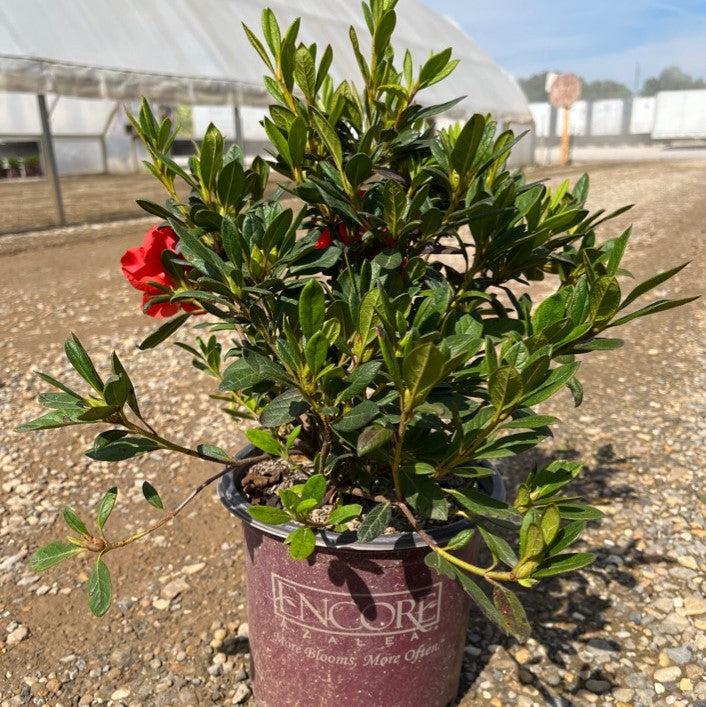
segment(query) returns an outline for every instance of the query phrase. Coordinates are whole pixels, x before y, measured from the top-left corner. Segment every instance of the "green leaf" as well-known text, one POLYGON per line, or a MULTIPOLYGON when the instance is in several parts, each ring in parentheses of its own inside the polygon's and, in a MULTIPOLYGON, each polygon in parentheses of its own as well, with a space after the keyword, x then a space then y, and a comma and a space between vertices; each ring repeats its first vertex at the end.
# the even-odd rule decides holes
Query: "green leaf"
POLYGON ((105 494, 99 504, 98 508, 96 521, 99 529, 103 529, 115 505, 117 499, 118 491, 117 487, 111 487, 105 494))
POLYGON ((73 415, 69 416, 66 409, 51 412, 16 427, 15 431, 20 432, 24 432, 48 429, 54 429, 82 423, 73 415))
POLYGON ((249 506, 247 509, 248 513, 257 521, 271 525, 280 525, 286 523, 290 520, 290 516, 282 509, 269 506, 249 506))
POLYGON ((309 557, 315 551, 316 540, 314 532, 310 528, 302 527, 290 533, 285 540, 285 543, 289 545, 290 549, 290 556, 296 560, 303 560, 309 557))
POLYGON ((676 267, 658 274, 646 280, 635 287, 625 298, 620 304, 620 309, 623 309, 630 304, 636 299, 672 277, 678 273, 689 264, 690 260, 676 267))
POLYGON ((538 578, 547 577, 562 573, 576 570, 591 564, 596 558, 595 553, 574 553, 555 556, 543 561, 531 576, 538 578))
POLYGON ((368 361, 355 368, 346 381, 348 386, 337 395, 337 402, 347 402, 355 396, 365 391, 375 378, 382 365, 380 361, 368 361))
POLYGON ((525 643, 531 634, 531 629, 525 611, 516 595, 511 591, 505 587, 499 584, 493 584, 493 602, 498 612, 502 618, 502 625, 506 632, 510 633, 521 643, 525 643))
POLYGON ((307 138, 307 125, 299 115, 292 123, 289 130, 288 141, 288 146, 293 166, 300 166, 304 161, 307 138))
POLYGON ((362 153, 356 153, 349 160, 345 167, 345 173, 351 185, 356 188, 365 181, 372 175, 373 165, 372 159, 366 154, 362 153))
POLYGON ((549 426, 558 422, 558 418, 548 415, 529 415, 527 416, 518 418, 502 425, 499 429, 535 429, 549 426))
POLYGON ((376 417, 379 413, 379 408, 377 404, 371 400, 365 400, 352 408, 336 422, 333 426, 335 430, 342 433, 355 431, 366 425, 376 417))
POLYGON ((81 396, 70 388, 68 387, 60 381, 45 373, 39 371, 35 371, 36 375, 46 382, 55 387, 59 389, 65 393, 74 397, 81 400, 81 396))
POLYGON ((161 326, 142 341, 138 348, 141 350, 145 350, 153 348, 168 338, 180 328, 186 321, 190 317, 189 313, 183 313, 169 319, 161 326))
POLYGON ((619 285, 615 277, 606 276, 599 278, 593 285, 590 290, 589 296, 590 308, 590 316, 591 320, 598 323, 607 321, 618 311, 620 304, 620 300, 621 294, 619 285))
POLYGON ((548 554, 553 556, 559 553, 568 547, 580 537, 586 526, 586 521, 574 521, 561 528, 555 539, 548 549, 548 554))
POLYGON ((315 498, 307 498, 298 502, 295 507, 295 511, 297 516, 305 518, 319 505, 315 498))
POLYGON ((279 26, 274 12, 270 8, 266 8, 262 11, 261 22, 262 30, 268 45, 273 55, 278 57, 281 47, 281 35, 279 26))
POLYGON ((357 456, 362 457, 386 445, 392 441, 394 435, 391 429, 374 425, 365 428, 358 437, 357 444, 357 456))
POLYGON ((286 391, 275 398, 264 407, 260 415, 260 423, 266 427, 276 427, 290 422, 306 412, 309 408, 309 406, 302 396, 301 392, 295 388, 291 388, 286 391))
POLYGON ((283 445, 277 440, 268 431, 261 429, 249 429, 244 432, 251 444, 264 452, 273 456, 280 456, 284 451, 283 445))
POLYGON ((325 312, 325 295, 324 288, 318 280, 310 279, 301 291, 298 305, 300 326, 304 335, 307 340, 322 328, 324 322, 325 312))
POLYGON ((522 394, 522 380, 520 375, 514 367, 510 366, 502 366, 492 372, 489 378, 489 390, 492 404, 499 412, 508 410, 519 400, 522 394))
POLYGON ((458 533, 446 544, 445 549, 448 551, 452 551, 461 549, 467 546, 475 536, 475 529, 466 528, 458 533))
POLYGON ((437 347, 430 343, 426 343, 418 346, 414 349, 403 359, 402 372, 403 378, 413 405, 417 405, 424 401, 433 388, 443 376, 443 369, 446 362, 446 358, 437 347))
POLYGON ((304 484, 300 495, 302 499, 314 499, 319 505, 323 501, 326 491, 327 482, 325 476, 322 474, 315 474, 310 476, 304 484))
POLYGON ((400 482, 405 498, 409 503, 420 515, 437 520, 446 520, 448 516, 448 504, 438 483, 428 476, 415 473, 413 469, 402 467, 400 475, 400 482))
POLYGON ((218 176, 217 191, 219 200, 222 206, 229 208, 236 208, 245 188, 245 174, 242 166, 238 160, 234 159, 223 166, 218 176))
POLYGON ((370 542, 384 533, 391 521, 392 509, 390 503, 383 503, 375 506, 366 514, 356 532, 358 541, 364 543, 370 542))
POLYGON ((617 273, 626 247, 631 234, 631 228, 629 228, 620 236, 613 239, 606 244, 609 246, 609 254, 606 268, 607 274, 613 276, 617 273))
POLYGON ((474 514, 483 517, 498 519, 518 523, 520 517, 519 513, 505 503, 473 489, 461 491, 454 489, 445 489, 446 493, 450 494, 462 507, 474 514))
POLYGON ((66 341, 64 346, 67 357, 74 368, 84 380, 90 384, 96 391, 102 394, 103 390, 103 383, 90 358, 76 335, 72 334, 70 339, 66 341))
POLYGON ((690 297, 676 300, 658 300, 648 305, 625 316, 611 322, 608 327, 620 326, 641 317, 678 307, 700 298, 697 296, 690 297))
POLYGON ((579 362, 575 362, 566 364, 552 370, 541 386, 522 400, 523 406, 530 407, 535 405, 547 399, 565 385, 574 375, 579 366, 579 362))
POLYGON ((113 435, 114 430, 98 435, 94 441, 93 447, 85 452, 86 456, 97 461, 122 461, 163 448, 159 443, 147 438, 120 435, 119 437, 113 435))
POLYGON ((425 556, 425 563, 439 573, 457 581, 488 620, 505 630, 502 618, 493 604, 479 586, 466 574, 446 559, 439 556, 434 551, 425 556))
POLYGON ((86 526, 74 510, 70 506, 66 506, 63 510, 63 516, 64 520, 69 527, 80 535, 88 536, 90 534, 86 526))
POLYGON ((88 602, 91 612, 98 617, 102 617, 108 610, 110 606, 112 597, 112 589, 110 575, 107 567, 101 558, 99 557, 90 576, 87 586, 88 602))
POLYGON ((199 151, 201 181, 206 190, 210 192, 215 187, 218 174, 221 168, 224 143, 223 136, 213 123, 210 123, 207 129, 199 151))
POLYGON ((143 495, 149 504, 160 510, 164 509, 163 503, 157 491, 149 482, 145 480, 142 485, 142 491, 143 495))
POLYGON ((484 133, 486 124, 486 120, 484 116, 480 114, 475 114, 471 118, 465 125, 459 135, 450 157, 451 164, 460 175, 464 175, 468 172, 476 157, 478 148, 484 133))
POLYGON ((311 55, 308 48, 304 46, 300 46, 295 53, 294 76, 297 84, 301 89, 307 99, 311 102, 313 102, 316 90, 316 69, 313 57, 311 55))
POLYGON ((84 549, 73 544, 61 541, 54 541, 41 547, 34 552, 30 559, 30 565, 33 570, 37 572, 44 571, 82 552, 84 549))
POLYGON ((225 463, 233 462, 232 458, 229 454, 219 447, 211 444, 200 444, 195 448, 199 453, 216 459, 225 463))
POLYGON ((357 517, 362 513, 362 506, 359 504, 349 504, 340 506, 333 511, 329 516, 327 523, 331 525, 337 525, 348 522, 357 517))
POLYGON ((323 366, 326 361, 329 346, 329 342, 325 334, 321 331, 316 331, 307 342, 305 349, 305 355, 307 363, 313 375, 317 374, 323 366))
POLYGON ((243 23, 241 23, 248 39, 270 71, 274 71, 271 61, 263 45, 252 31, 243 23))
POLYGON ((316 109, 312 107, 311 112, 312 118, 316 129, 332 156, 336 165, 341 173, 343 171, 343 165, 342 148, 341 143, 335 131, 323 114, 316 109))
POLYGON ((558 508, 562 518, 572 520, 598 520, 602 518, 604 514, 597 509, 589 505, 574 503, 559 503, 558 508))
POLYGON ((479 524, 478 529, 485 543, 492 554, 509 567, 512 568, 517 564, 518 559, 514 551, 508 542, 485 527, 479 524))
POLYGON ((540 526, 545 545, 550 545, 555 539, 560 528, 561 520, 561 516, 559 510, 554 506, 549 506, 544 512, 540 522, 540 526))

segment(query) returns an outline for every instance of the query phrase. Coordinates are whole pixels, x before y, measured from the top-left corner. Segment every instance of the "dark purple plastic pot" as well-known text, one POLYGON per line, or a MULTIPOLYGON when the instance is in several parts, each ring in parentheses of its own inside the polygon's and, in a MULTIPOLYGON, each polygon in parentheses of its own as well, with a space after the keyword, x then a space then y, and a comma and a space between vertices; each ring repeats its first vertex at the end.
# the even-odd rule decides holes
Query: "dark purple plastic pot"
MULTIPOLYGON (((269 526, 253 520, 247 512, 248 502, 241 496, 234 474, 225 474, 219 483, 219 495, 225 507, 243 521, 245 548, 249 630, 255 700, 260 707, 326 707, 340 703, 350 707, 444 707, 457 695, 469 610, 469 597, 456 583, 431 571, 423 562, 428 549, 416 533, 386 535, 368 543, 357 543, 354 534, 317 533, 317 548, 308 561, 293 561, 283 540, 296 525, 269 526)), ((439 543, 448 540, 469 524, 458 522, 434 530, 430 533, 439 543)), ((497 472, 488 479, 488 489, 497 499, 504 498, 503 482, 497 472)), ((461 555, 471 562, 478 554, 478 544, 472 541, 461 555)), ((243 457, 254 451, 247 447, 239 456, 243 457)))

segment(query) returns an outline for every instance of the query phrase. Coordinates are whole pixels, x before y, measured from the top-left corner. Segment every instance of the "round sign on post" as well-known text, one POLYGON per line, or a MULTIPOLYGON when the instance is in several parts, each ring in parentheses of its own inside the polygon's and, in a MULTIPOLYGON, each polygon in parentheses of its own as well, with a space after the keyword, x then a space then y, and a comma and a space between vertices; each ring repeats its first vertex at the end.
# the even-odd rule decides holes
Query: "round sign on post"
POLYGON ((549 95, 550 103, 557 108, 570 108, 581 96, 582 85, 580 79, 574 74, 561 74, 556 78, 552 84, 549 95))
POLYGON ((553 82, 549 94, 549 99, 551 104, 558 109, 562 111, 562 127, 560 157, 560 165, 569 165, 570 159, 569 109, 580 98, 582 86, 581 81, 575 74, 561 74, 553 82))

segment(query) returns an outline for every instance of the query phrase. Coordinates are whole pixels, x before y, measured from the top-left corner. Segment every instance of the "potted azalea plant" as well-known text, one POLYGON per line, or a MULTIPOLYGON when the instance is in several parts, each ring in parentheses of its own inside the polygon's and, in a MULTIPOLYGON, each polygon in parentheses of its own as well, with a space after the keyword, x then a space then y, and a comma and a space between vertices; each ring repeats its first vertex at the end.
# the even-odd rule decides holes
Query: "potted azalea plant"
POLYGON ((211 125, 186 170, 168 157, 176 133, 168 118, 157 122, 146 100, 132 124, 151 156, 146 166, 167 191, 166 203, 137 202, 161 221, 121 259, 124 275, 141 294, 144 313, 166 321, 139 346, 148 350, 186 331, 194 340, 177 342, 201 372, 213 379, 219 406, 246 425, 247 448, 221 448, 204 439, 186 447, 149 423, 132 380, 115 353, 102 371, 74 335, 65 343, 66 354, 82 383, 38 375, 52 387, 38 399, 50 412, 21 426, 22 431, 99 423, 101 428, 86 456, 99 461, 120 461, 163 449, 215 463, 214 472, 175 508, 166 509, 155 486, 145 481, 144 496, 162 514, 154 524, 124 537, 106 526, 119 492, 109 488, 90 527, 72 507, 62 514, 72 533, 35 551, 31 565, 41 571, 68 559, 94 556, 87 588, 90 608, 99 617, 111 606, 109 555, 165 525, 215 480, 225 507, 243 521, 255 697, 264 705, 353 703, 357 704, 444 705, 456 695, 470 601, 502 629, 523 641, 531 631, 516 591, 537 588, 545 578, 586 566, 594 555, 571 549, 598 511, 565 489, 582 469, 576 461, 557 460, 529 472, 511 499, 491 461, 529 450, 547 437, 557 420, 535 408, 566 387, 581 404, 580 362, 589 352, 621 347, 613 332, 627 322, 683 304, 689 300, 636 301, 682 269, 680 265, 626 289, 621 263, 631 231, 599 239, 597 227, 617 215, 587 210, 588 177, 553 189, 505 166, 516 137, 485 114, 436 133, 428 120, 456 104, 424 105, 417 96, 455 70, 450 50, 435 53, 416 69, 409 51, 398 61, 390 41, 396 23, 395 0, 371 0, 362 7, 370 34, 367 56, 353 27, 349 34, 363 81, 334 83, 329 73, 333 51, 298 41, 299 20, 282 30, 270 9, 262 14, 262 38, 244 28, 269 73, 264 81, 273 101, 263 125, 273 146, 270 159, 257 158, 247 168, 237 147, 225 151, 223 136, 211 125), (550 281, 552 293, 533 302, 531 282, 550 281), (275 192, 268 190, 270 169, 279 173, 275 192), (177 184, 186 183, 190 196, 180 199, 177 184), (208 335, 194 337, 190 322, 208 335), (291 680, 304 669, 308 680, 291 680))

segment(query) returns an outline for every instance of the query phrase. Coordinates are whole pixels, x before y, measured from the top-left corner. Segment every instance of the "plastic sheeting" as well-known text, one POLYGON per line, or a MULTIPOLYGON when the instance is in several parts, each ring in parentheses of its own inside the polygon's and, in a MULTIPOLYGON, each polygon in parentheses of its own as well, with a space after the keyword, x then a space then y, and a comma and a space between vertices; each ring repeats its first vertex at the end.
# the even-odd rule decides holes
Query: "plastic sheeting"
POLYGON ((546 138, 551 136, 551 126, 552 106, 548 103, 530 103, 529 108, 533 118, 535 135, 540 138, 546 138))
MULTIPOLYGON (((144 95, 164 103, 266 105, 271 101, 262 89, 263 66, 240 28, 241 21, 259 29, 259 15, 265 2, 243 0, 24 0, 4 0, 0 6, 0 90, 128 100, 144 95)), ((492 113, 497 119, 525 123, 531 120, 526 100, 515 80, 487 57, 456 25, 415 0, 400 1, 395 43, 398 51, 408 47, 419 65, 431 51, 451 46, 462 63, 450 77, 419 95, 425 103, 439 103, 464 94, 467 98, 454 110, 458 115, 479 111, 492 113)), ((334 49, 333 75, 336 80, 360 76, 348 39, 348 26, 355 25, 364 45, 368 36, 357 0, 328 0, 324 2, 267 0, 283 25, 302 16, 300 37, 304 42, 330 43, 334 49)))

